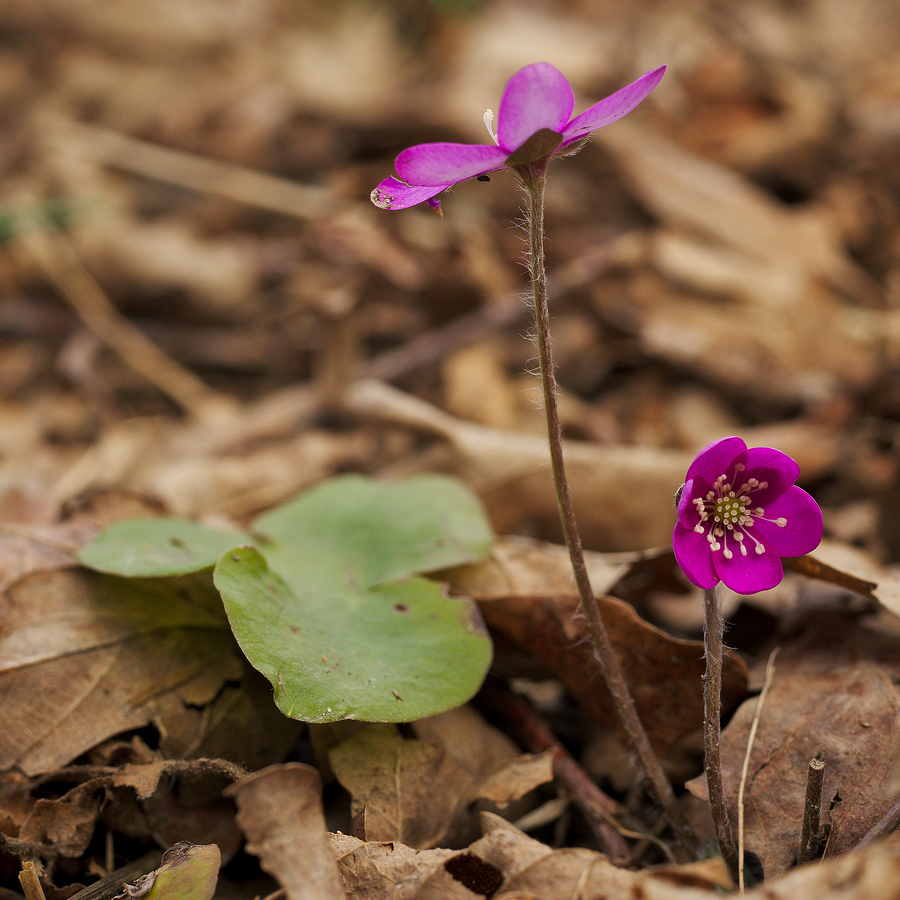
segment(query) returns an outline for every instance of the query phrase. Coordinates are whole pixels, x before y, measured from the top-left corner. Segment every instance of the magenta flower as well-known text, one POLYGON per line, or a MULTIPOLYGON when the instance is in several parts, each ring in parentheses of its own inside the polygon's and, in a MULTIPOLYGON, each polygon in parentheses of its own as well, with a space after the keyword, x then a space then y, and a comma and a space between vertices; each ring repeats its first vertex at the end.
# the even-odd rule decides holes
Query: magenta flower
POLYGON ((492 112, 485 113, 485 122, 495 143, 490 145, 475 145, 452 143, 429 143, 410 147, 396 156, 395 167, 399 178, 390 177, 381 182, 371 194, 372 203, 381 208, 392 210, 408 208, 424 201, 439 211, 440 203, 435 197, 453 184, 501 169, 521 166, 561 153, 572 144, 587 137, 590 133, 621 118, 638 106, 661 80, 665 65, 653 70, 573 118, 574 96, 571 85, 555 67, 547 63, 536 63, 519 70, 508 81, 500 101, 496 136, 491 129, 492 112))
POLYGON ((737 593, 754 593, 772 588, 783 579, 782 557, 800 556, 815 550, 824 535, 822 513, 815 501, 795 484, 800 469, 793 459, 778 450, 767 448, 749 448, 739 437, 727 437, 714 442, 700 452, 688 470, 678 503, 678 521, 674 529, 673 544, 677 562, 692 584, 710 590, 720 581, 737 593))

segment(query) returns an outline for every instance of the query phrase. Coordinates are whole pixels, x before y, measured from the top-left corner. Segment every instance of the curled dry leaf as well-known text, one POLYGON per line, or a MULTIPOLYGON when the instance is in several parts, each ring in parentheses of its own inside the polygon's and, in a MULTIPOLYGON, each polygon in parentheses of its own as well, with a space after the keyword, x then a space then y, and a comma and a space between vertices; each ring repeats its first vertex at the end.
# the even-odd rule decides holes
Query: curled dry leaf
POLYGON ((458 843, 460 834, 471 832, 469 807, 476 799, 488 799, 502 808, 552 778, 552 761, 549 755, 520 756, 513 743, 468 707, 462 707, 412 724, 417 738, 405 738, 391 725, 371 725, 330 750, 329 759, 338 780, 352 795, 352 812, 360 833, 370 840, 400 841, 409 846, 425 848, 452 841, 458 843))
POLYGON ((341 900, 344 896, 334 858, 328 846, 321 796, 321 781, 317 769, 298 763, 270 767, 252 775, 228 789, 226 793, 234 798, 238 806, 237 821, 247 839, 247 850, 259 857, 263 869, 275 877, 284 890, 288 900, 341 900))
POLYGON ((14 772, 5 773, 0 784, 0 816, 18 836, 13 850, 23 858, 60 856, 78 859, 87 851, 102 810, 104 824, 138 841, 157 840, 162 846, 184 838, 203 843, 216 843, 226 857, 233 856, 241 843, 230 803, 223 800, 223 788, 245 774, 242 768, 221 760, 159 760, 149 763, 129 763, 116 768, 109 766, 79 766, 52 772, 40 779, 26 779, 14 772))
MULTIPOLYGON (((558 506, 550 471, 546 441, 542 436, 490 428, 462 421, 417 398, 376 380, 360 380, 349 387, 345 399, 350 408, 364 415, 416 428, 446 438, 453 448, 455 473, 481 494, 496 532, 507 533, 523 521, 535 522, 545 534, 560 534, 558 506)), ((695 454, 672 449, 567 441, 565 447, 566 463, 573 503, 585 545, 606 550, 630 550, 669 545, 676 514, 671 500, 695 454)), ((804 422, 795 427, 774 428, 781 443, 774 444, 797 460, 806 478, 822 473, 834 461, 836 448, 833 436, 804 422)), ((755 432, 746 431, 748 441, 757 441, 755 432)))

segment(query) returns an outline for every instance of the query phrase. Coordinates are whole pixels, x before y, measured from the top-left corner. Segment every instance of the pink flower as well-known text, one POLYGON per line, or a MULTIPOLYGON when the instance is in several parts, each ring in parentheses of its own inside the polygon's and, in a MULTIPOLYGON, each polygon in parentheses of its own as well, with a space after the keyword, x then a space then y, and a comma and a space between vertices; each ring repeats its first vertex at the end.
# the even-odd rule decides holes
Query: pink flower
POLYGON ((413 146, 401 152, 394 163, 399 178, 390 177, 381 182, 371 194, 372 203, 384 209, 404 209, 424 201, 438 210, 441 203, 435 197, 453 184, 494 171, 523 165, 558 154, 570 145, 587 137, 590 133, 623 117, 639 105, 661 80, 666 66, 653 70, 573 118, 574 96, 571 85, 555 67, 547 63, 536 63, 521 69, 509 79, 500 101, 497 134, 492 133, 487 113, 485 120, 495 145, 475 145, 452 143, 432 143, 413 146))
POLYGON ((710 590, 720 581, 737 593, 753 593, 769 589, 781 582, 783 575, 782 557, 800 556, 815 550, 823 537, 823 520, 821 510, 810 495, 795 485, 800 469, 794 460, 778 450, 767 448, 748 449, 739 437, 728 437, 714 442, 700 452, 690 467, 678 503, 678 521, 674 529, 673 544, 677 562, 692 584, 710 590))

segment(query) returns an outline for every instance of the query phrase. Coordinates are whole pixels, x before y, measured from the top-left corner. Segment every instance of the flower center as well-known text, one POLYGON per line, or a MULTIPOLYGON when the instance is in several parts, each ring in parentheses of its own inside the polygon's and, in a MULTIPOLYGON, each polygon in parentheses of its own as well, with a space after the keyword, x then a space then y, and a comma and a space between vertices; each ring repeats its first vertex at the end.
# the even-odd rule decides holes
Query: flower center
MULTIPOLYGON (((705 533, 712 552, 721 552, 726 559, 732 559, 736 548, 743 557, 748 556, 748 542, 756 554, 765 554, 766 546, 750 532, 756 520, 769 521, 781 527, 787 526, 787 519, 783 517, 772 519, 766 518, 764 507, 753 504, 753 494, 768 488, 768 483, 750 476, 736 489, 727 479, 727 475, 723 474, 718 477, 705 497, 694 498, 693 502, 701 519, 694 529, 697 533, 705 533)), ((739 475, 746 467, 738 463, 735 467, 735 475, 739 475)))

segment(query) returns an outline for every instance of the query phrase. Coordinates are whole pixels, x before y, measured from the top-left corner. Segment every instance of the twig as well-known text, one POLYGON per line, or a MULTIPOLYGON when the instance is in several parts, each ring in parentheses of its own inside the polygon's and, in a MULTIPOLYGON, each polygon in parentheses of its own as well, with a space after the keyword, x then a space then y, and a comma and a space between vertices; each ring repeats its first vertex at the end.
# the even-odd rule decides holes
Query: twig
POLYGON ((565 471, 554 364, 550 336, 549 301, 544 249, 544 198, 547 160, 516 168, 526 197, 526 216, 529 239, 528 262, 534 301, 536 332, 552 471, 562 526, 572 565, 582 611, 588 623, 594 651, 608 687, 616 712, 659 802, 678 837, 686 858, 693 858, 698 848, 698 841, 686 820, 642 724, 592 591, 565 471))
POLYGON ((26 900, 46 900, 35 866, 33 861, 24 861, 18 877, 24 893, 26 900))
POLYGON ((742 768, 738 794, 738 880, 739 892, 743 893, 745 888, 744 877, 744 796, 752 748, 758 727, 764 703, 774 677, 774 660, 780 648, 776 647, 770 654, 766 667, 763 687, 760 693, 748 736, 747 747, 742 768))
POLYGON ((317 186, 304 185, 238 165, 168 148, 82 123, 58 118, 50 121, 50 134, 64 152, 75 151, 120 170, 203 193, 215 195, 254 207, 277 212, 303 220, 320 218, 335 208, 335 198, 331 190, 317 186))
POLYGON ((867 846, 892 834, 900 825, 900 798, 891 807, 888 811, 870 831, 866 833, 857 846, 859 848, 867 846))
POLYGON ((162 852, 158 850, 148 852, 138 859, 123 866, 71 896, 68 900, 109 900, 121 892, 124 884, 133 882, 139 877, 154 871, 159 866, 162 856, 162 852))
POLYGON ((707 779, 709 805, 715 828, 720 851, 735 884, 739 881, 738 853, 731 827, 724 798, 720 752, 721 714, 721 689, 724 622, 717 588, 703 589, 705 612, 705 622, 706 672, 703 680, 705 768, 707 779))
POLYGON ((817 758, 811 758, 808 764, 805 798, 797 862, 798 866, 814 859, 819 842, 820 813, 824 782, 825 762, 817 758))
POLYGON ((75 249, 64 235, 31 232, 19 237, 20 244, 40 266, 88 327, 130 366, 190 414, 200 418, 214 403, 222 405, 227 399, 212 390, 196 376, 164 353, 118 311, 93 277, 84 267, 75 249))
POLYGON ((484 689, 486 699, 494 709, 504 716, 530 752, 540 752, 548 750, 552 751, 554 776, 565 786, 573 801, 585 817, 602 851, 613 859, 628 858, 629 850, 617 829, 608 822, 622 812, 621 807, 601 790, 580 765, 556 738, 547 724, 524 697, 496 682, 489 682, 484 689))

